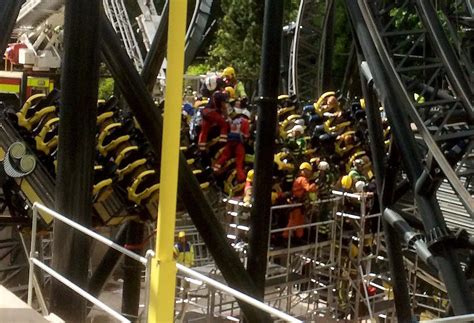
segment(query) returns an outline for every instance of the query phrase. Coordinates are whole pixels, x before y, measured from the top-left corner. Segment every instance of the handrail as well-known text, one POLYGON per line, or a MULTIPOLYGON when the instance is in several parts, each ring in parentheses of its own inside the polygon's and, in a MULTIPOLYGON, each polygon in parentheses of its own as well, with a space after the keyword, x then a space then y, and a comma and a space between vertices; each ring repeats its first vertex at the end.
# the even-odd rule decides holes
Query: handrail
POLYGON ((472 322, 473 319, 474 321, 474 314, 465 314, 467 315, 462 315, 449 317, 443 318, 438 318, 433 320, 429 320, 423 321, 428 323, 443 322, 472 322))
POLYGON ((92 303, 96 305, 105 311, 116 319, 122 322, 132 322, 126 318, 115 311, 104 303, 99 300, 79 287, 63 276, 58 273, 54 270, 37 259, 35 258, 31 258, 31 261, 37 266, 65 285, 92 303))
MULTIPOLYGON (((99 241, 108 246, 141 263, 146 267, 147 276, 149 273, 149 263, 148 259, 126 249, 110 240, 75 222, 37 202, 33 204, 32 234, 29 261, 28 305, 32 306, 34 267, 35 265, 48 273, 62 283, 95 305, 96 305, 117 319, 122 322, 132 322, 102 302, 61 275, 53 269, 43 263, 36 258, 36 238, 38 215, 38 211, 41 211, 50 215, 54 218, 72 227, 94 239, 99 241)), ((146 305, 148 305, 148 297, 146 297, 146 305)), ((149 281, 148 276, 145 281, 149 281)))
POLYGON ((190 277, 203 281, 208 284, 229 294, 245 302, 270 314, 275 316, 288 322, 295 322, 302 323, 303 321, 291 316, 272 307, 249 296, 232 288, 195 271, 183 265, 177 263, 176 266, 179 271, 185 274, 190 277))
POLYGON ((121 246, 106 238, 87 228, 48 208, 37 202, 35 202, 32 209, 36 208, 48 214, 66 224, 89 236, 94 239, 99 241, 108 246, 145 265, 147 264, 147 259, 121 246))
MULTIPOLYGON (((91 237, 145 265, 146 269, 146 280, 145 284, 148 290, 151 259, 155 256, 153 250, 148 250, 145 258, 120 246, 112 241, 73 221, 37 202, 35 202, 32 207, 33 211, 32 235, 29 261, 30 265, 28 291, 28 304, 32 305, 33 274, 34 264, 76 292, 114 317, 122 322, 130 322, 129 320, 105 304, 76 285, 36 258, 36 237, 37 228, 38 210, 44 212, 91 237)), ((177 269, 188 276, 202 281, 228 294, 268 313, 288 322, 302 322, 302 321, 270 306, 226 285, 201 274, 176 262, 177 269)), ((145 304, 145 313, 149 302, 149 291, 146 289, 145 304)))

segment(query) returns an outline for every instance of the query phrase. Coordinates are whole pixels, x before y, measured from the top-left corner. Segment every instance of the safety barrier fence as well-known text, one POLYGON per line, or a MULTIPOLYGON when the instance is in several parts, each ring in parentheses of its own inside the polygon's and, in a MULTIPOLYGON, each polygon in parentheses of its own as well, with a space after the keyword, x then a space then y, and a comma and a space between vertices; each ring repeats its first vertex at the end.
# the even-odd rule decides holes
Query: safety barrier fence
MULTIPOLYGON (((146 268, 145 283, 145 314, 149 305, 149 292, 150 270, 151 260, 154 256, 154 252, 151 250, 146 251, 146 257, 141 256, 125 248, 81 225, 54 211, 36 202, 33 206, 32 232, 29 261, 28 303, 31 307, 33 298, 33 289, 34 267, 36 266, 46 272, 59 281, 67 286, 86 299, 106 312, 113 317, 121 322, 130 322, 130 320, 107 305, 48 266, 42 262, 37 258, 36 245, 36 239, 38 215, 39 212, 45 213, 96 240, 139 262, 146 268)), ((221 291, 247 303, 281 320, 288 322, 302 322, 302 321, 253 298, 237 290, 231 288, 221 283, 182 265, 177 263, 176 266, 178 271, 189 277, 199 280, 221 291)))

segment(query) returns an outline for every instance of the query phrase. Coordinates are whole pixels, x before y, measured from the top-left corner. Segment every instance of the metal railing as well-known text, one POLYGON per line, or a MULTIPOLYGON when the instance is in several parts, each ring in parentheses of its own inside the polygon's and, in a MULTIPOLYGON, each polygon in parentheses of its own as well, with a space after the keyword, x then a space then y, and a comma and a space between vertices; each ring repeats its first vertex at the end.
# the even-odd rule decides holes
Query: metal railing
MULTIPOLYGON (((76 285, 53 269, 37 259, 36 244, 36 239, 38 215, 39 211, 51 215, 54 219, 62 222, 77 230, 98 241, 141 263, 146 267, 146 286, 148 286, 150 269, 150 259, 152 255, 148 251, 146 258, 134 253, 106 238, 54 211, 36 202, 33 206, 32 232, 29 262, 28 302, 28 305, 32 306, 34 267, 35 265, 45 271, 53 277, 71 289, 121 322, 131 322, 131 321, 80 287, 76 285)), ((146 308, 148 304, 148 293, 146 296, 146 308)))
MULTIPOLYGON (((31 243, 29 263, 28 303, 31 307, 33 296, 33 288, 34 266, 37 266, 68 287, 121 322, 129 322, 131 321, 86 291, 55 271, 55 270, 43 263, 37 258, 36 245, 36 239, 38 215, 39 211, 51 215, 54 219, 62 222, 98 241, 141 263, 146 268, 145 283, 145 313, 147 313, 149 302, 149 289, 151 260, 155 254, 152 250, 148 250, 145 257, 139 255, 123 247, 87 228, 48 208, 36 202, 33 204, 33 214, 31 243)), ((211 286, 228 294, 280 319, 290 322, 302 322, 302 321, 253 298, 237 290, 231 288, 221 283, 182 265, 177 263, 176 266, 178 270, 187 276, 204 282, 211 286)))

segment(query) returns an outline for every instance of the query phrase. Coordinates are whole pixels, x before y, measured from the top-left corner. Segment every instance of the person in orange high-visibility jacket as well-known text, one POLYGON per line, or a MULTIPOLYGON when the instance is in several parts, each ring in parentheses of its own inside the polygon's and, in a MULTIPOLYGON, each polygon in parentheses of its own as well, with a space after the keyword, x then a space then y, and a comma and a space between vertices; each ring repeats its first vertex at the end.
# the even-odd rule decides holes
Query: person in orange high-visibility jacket
MULTIPOLYGON (((316 184, 310 183, 309 179, 312 173, 312 167, 308 162, 304 162, 299 166, 300 172, 300 176, 295 179, 293 183, 292 190, 292 203, 303 203, 308 192, 315 192, 317 188, 316 184)), ((304 207, 296 207, 290 212, 287 227, 288 228, 305 224, 304 223, 304 207)), ((304 234, 304 228, 299 228, 292 231, 297 238, 302 238, 304 234)), ((281 234, 284 238, 288 238, 290 231, 285 231, 281 234)))

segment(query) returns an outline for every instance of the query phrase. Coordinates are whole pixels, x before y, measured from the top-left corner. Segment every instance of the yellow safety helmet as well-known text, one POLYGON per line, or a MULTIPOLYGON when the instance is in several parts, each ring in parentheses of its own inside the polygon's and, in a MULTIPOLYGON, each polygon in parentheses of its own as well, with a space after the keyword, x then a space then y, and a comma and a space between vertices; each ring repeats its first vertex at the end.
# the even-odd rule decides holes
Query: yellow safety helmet
POLYGON ((254 170, 252 169, 248 171, 246 181, 252 182, 253 180, 254 174, 254 170))
POLYGON ((352 177, 348 175, 344 175, 341 181, 341 183, 343 188, 347 190, 351 188, 352 186, 352 177))
POLYGON ((180 231, 178 235, 179 239, 180 238, 186 237, 184 236, 186 235, 184 231, 180 231))
POLYGON ((302 162, 304 163, 301 163, 299 169, 302 170, 307 170, 311 171, 312 169, 312 165, 311 167, 310 163, 306 162, 302 162))
POLYGON ((229 86, 224 88, 226 89, 225 90, 228 94, 230 99, 234 99, 235 97, 235 91, 233 87, 229 86))
POLYGON ((235 78, 236 77, 234 68, 230 66, 226 67, 223 71, 222 76, 225 77, 231 77, 235 78))

